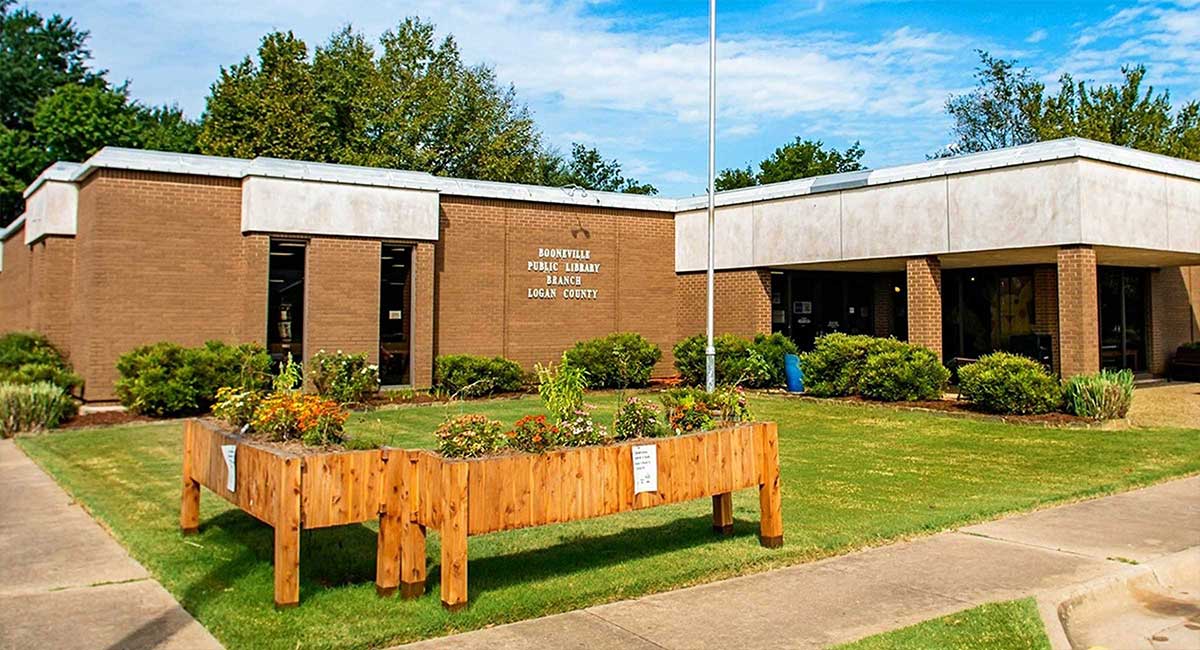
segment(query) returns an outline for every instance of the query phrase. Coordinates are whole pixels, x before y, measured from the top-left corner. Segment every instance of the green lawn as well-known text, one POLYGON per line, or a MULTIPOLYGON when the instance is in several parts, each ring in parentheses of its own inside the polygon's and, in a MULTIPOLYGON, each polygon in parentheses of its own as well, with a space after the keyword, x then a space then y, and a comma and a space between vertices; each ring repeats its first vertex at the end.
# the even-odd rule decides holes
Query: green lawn
MULTIPOLYGON (((438 597, 437 534, 429 536, 430 580, 428 594, 413 601, 377 598, 374 591, 374 527, 354 526, 305 532, 302 538, 301 606, 278 613, 272 608, 272 530, 206 492, 202 500, 202 534, 184 539, 177 531, 181 425, 169 423, 62 432, 19 440, 20 445, 102 521, 197 618, 230 648, 375 647, 532 617, 814 559, 1055 502, 1090 496, 1200 471, 1200 438, 1194 430, 1152 429, 1106 431, 1010 425, 994 421, 758 395, 751 402, 758 417, 779 422, 786 546, 773 552, 757 544, 758 499, 752 490, 735 494, 735 536, 723 539, 711 535, 708 499, 599 519, 472 538, 470 549, 470 607, 456 615, 443 612, 438 597)), ((461 407, 421 406, 354 415, 349 431, 387 434, 399 446, 429 446, 437 423, 461 407)), ((465 408, 510 422, 540 408, 536 398, 468 403, 465 408)), ((603 413, 612 414, 614 395, 590 396, 603 413)))
POLYGON ((1051 646, 1033 598, 1021 600, 987 604, 837 647, 836 650, 1002 650, 1050 650, 1051 646))

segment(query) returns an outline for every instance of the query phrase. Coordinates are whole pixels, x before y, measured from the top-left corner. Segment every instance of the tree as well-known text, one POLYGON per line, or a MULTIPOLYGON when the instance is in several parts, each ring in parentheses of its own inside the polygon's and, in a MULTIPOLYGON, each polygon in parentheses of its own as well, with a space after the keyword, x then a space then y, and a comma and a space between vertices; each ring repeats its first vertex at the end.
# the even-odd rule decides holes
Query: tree
POLYGON ((759 163, 759 170, 756 174, 750 166, 722 170, 714 182, 715 188, 719 191, 822 175, 854 171, 864 169, 860 161, 865 152, 858 141, 844 151, 825 147, 823 142, 796 137, 794 141, 778 148, 767 158, 759 163))
POLYGON ((64 85, 49 96, 38 102, 34 117, 34 133, 49 162, 57 160, 82 161, 98 150, 98 144, 117 146, 137 146, 139 142, 139 127, 136 107, 130 105, 124 88, 112 89, 96 86, 64 85))
POLYGON ((1122 83, 1101 85, 1076 82, 1070 74, 1061 75, 1058 94, 1046 97, 1044 85, 1032 78, 1027 68, 1017 68, 1015 61, 998 60, 980 51, 981 64, 976 73, 977 88, 970 93, 949 97, 945 108, 954 120, 954 143, 933 156, 939 157, 982 151, 1039 141, 1075 136, 1188 159, 1200 160, 1200 104, 1192 101, 1176 109, 1171 104, 1169 92, 1142 86, 1147 71, 1143 65, 1122 67, 1122 83))
POLYGON ((37 102, 64 84, 90 84, 102 81, 105 72, 88 71, 87 63, 90 59, 90 51, 84 47, 89 33, 77 28, 71 19, 62 17, 56 14, 47 19, 26 8, 13 10, 16 0, 0 0, 0 123, 11 129, 30 130, 37 102))
POLYGON ((269 33, 259 49, 257 62, 249 58, 222 72, 209 97, 199 145, 204 153, 242 157, 265 155, 329 162, 416 170, 457 177, 520 182, 541 182, 545 168, 540 136, 526 108, 517 101, 514 88, 499 85, 490 67, 466 65, 452 36, 437 41, 433 25, 410 17, 380 37, 379 52, 349 27, 336 33, 308 59, 306 45, 291 34, 269 33))
POLYGON ((578 143, 573 143, 570 160, 564 160, 552 153, 546 163, 544 184, 561 187, 575 186, 590 190, 650 195, 658 194, 658 190, 653 185, 645 184, 623 176, 621 165, 616 159, 605 160, 596 148, 590 148, 578 143))

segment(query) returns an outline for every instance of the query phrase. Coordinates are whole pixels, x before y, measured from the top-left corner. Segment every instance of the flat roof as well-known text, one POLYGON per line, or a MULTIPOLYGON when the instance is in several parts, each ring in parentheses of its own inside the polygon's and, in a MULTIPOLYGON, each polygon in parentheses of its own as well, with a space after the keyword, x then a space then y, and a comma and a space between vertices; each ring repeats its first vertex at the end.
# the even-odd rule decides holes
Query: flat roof
MULTIPOLYGON (((424 172, 275 159, 262 157, 251 160, 111 147, 105 147, 83 163, 58 162, 45 170, 24 192, 26 197, 47 181, 78 182, 100 168, 235 178, 264 177, 432 191, 447 195, 675 213, 706 208, 707 196, 675 198, 586 190, 574 187, 553 187, 441 177, 424 172)), ((916 163, 821 176, 721 192, 714 199, 719 207, 959 174, 1073 158, 1086 158, 1166 174, 1200 180, 1200 163, 1078 138, 1069 138, 916 163)))

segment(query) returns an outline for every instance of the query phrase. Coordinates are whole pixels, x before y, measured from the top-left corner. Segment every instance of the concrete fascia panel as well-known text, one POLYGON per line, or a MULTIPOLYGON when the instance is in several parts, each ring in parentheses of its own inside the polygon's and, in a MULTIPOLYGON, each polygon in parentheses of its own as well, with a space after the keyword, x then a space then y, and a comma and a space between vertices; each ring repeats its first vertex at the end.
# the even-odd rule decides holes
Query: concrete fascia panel
POLYGON ((78 188, 74 183, 58 181, 43 181, 32 194, 26 197, 25 226, 25 244, 32 244, 47 236, 75 236, 77 227, 78 195, 78 188))
POLYGON ((254 176, 246 179, 242 185, 242 232, 265 232, 410 240, 436 240, 438 236, 439 199, 437 193, 432 191, 341 184, 254 176))

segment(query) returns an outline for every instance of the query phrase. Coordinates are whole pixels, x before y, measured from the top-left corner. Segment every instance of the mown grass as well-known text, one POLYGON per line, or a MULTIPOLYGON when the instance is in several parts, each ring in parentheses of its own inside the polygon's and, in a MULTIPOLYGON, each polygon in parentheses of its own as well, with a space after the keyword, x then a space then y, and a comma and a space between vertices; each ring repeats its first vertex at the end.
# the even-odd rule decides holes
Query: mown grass
MULTIPOLYGON (((1106 493, 1200 471, 1200 439, 1195 430, 1159 428, 1116 431, 1044 428, 918 412, 817 402, 763 395, 751 400, 757 416, 779 422, 786 546, 773 552, 757 544, 758 503, 753 490, 735 494, 735 536, 712 537, 708 499, 587 521, 476 537, 470 541, 470 607, 454 615, 443 611, 438 598, 437 533, 430 533, 428 592, 418 600, 380 599, 374 593, 374 526, 352 526, 304 532, 302 539, 301 607, 277 613, 272 606, 272 530, 206 492, 202 500, 202 531, 185 539, 177 530, 182 425, 167 423, 62 432, 18 440, 21 447, 83 503, 196 617, 230 648, 374 647, 478 628, 800 562, 1052 503, 1106 493)), ((400 447, 432 446, 432 431, 448 413, 481 412, 509 423, 541 407, 535 397, 443 406, 420 406, 355 414, 348 424, 349 433, 382 435, 400 447)), ((590 395, 604 419, 612 416, 614 394, 590 395)))
POLYGON ((853 643, 838 646, 834 650, 998 650, 1050 650, 1051 646, 1033 598, 1021 600, 991 603, 920 623, 909 627, 869 637, 853 643))

